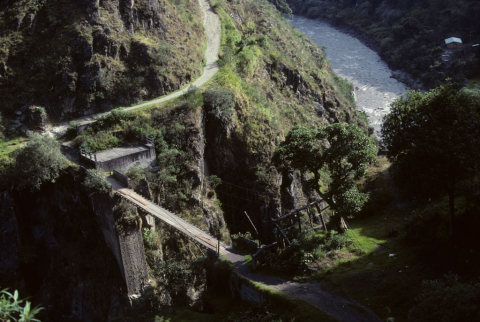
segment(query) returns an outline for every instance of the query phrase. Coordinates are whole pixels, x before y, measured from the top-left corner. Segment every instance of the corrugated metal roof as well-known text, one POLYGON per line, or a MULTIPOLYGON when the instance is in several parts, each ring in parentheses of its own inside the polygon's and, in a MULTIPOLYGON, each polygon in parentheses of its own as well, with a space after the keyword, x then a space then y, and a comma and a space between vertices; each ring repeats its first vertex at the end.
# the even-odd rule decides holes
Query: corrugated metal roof
POLYGON ((459 38, 454 37, 450 37, 450 38, 445 39, 445 43, 448 44, 455 42, 456 43, 462 43, 462 40, 459 38))

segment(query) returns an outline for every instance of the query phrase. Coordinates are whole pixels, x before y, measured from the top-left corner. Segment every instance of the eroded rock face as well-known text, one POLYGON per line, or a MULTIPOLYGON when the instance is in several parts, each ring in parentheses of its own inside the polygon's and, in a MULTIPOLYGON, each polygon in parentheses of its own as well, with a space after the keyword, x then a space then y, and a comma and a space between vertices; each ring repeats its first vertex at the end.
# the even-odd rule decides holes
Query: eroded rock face
POLYGON ((0 28, 5 31, 7 50, 0 55, 0 108, 3 113, 15 110, 25 105, 36 105, 45 107, 47 113, 52 120, 64 120, 131 104, 177 90, 186 84, 199 73, 202 61, 203 44, 205 40, 203 29, 194 26, 202 26, 202 14, 197 1, 189 2, 185 8, 191 17, 187 22, 182 17, 183 13, 166 1, 148 0, 73 0, 66 6, 58 0, 50 0, 36 5, 21 1, 4 1, 0 6, 5 19, 0 24, 0 28), (19 11, 22 15, 13 15, 19 11), (19 41, 18 34, 23 36, 19 41))
POLYGON ((91 200, 87 194, 81 187, 81 178, 77 174, 69 173, 61 176, 55 183, 44 183, 40 191, 14 191, 11 196, 4 192, 0 194, 2 210, 0 217, 0 258, 0 284, 4 287, 11 287, 19 290, 21 294, 31 295, 35 305, 40 304, 45 308, 42 314, 42 320, 49 321, 69 320, 84 321, 105 321, 122 314, 127 306, 125 283, 117 261, 101 229, 102 223, 97 219, 104 209, 111 210, 110 199, 100 200, 91 200))

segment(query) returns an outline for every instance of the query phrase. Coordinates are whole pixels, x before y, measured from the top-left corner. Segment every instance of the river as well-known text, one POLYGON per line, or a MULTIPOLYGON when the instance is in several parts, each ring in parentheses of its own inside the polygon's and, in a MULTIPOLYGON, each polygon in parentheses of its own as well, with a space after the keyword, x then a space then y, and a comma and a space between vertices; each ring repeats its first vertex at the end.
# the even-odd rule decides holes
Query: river
POLYGON ((404 84, 391 77, 392 72, 387 65, 380 57, 377 53, 366 46, 358 39, 340 31, 324 21, 310 19, 298 16, 294 16, 290 21, 299 31, 303 33, 318 45, 326 47, 326 54, 332 68, 338 76, 348 79, 354 86, 357 105, 357 109, 364 112, 368 115, 370 124, 375 130, 375 134, 380 138, 380 130, 383 116, 389 112, 390 108, 390 103, 403 94, 409 89, 404 84))

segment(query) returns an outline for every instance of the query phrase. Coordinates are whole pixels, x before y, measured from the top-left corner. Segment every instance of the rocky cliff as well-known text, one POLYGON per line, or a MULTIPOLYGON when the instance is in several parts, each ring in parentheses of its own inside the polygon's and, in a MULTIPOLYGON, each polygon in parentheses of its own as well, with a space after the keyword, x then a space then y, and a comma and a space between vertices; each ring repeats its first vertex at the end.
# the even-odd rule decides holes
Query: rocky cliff
POLYGON ((72 1, 56 0, 17 1, 7 0, 0 3, 0 92, 1 99, 0 106, 2 113, 12 113, 23 106, 43 106, 52 120, 65 119, 111 109, 116 106, 124 106, 164 94, 178 89, 200 74, 203 60, 203 46, 205 39, 202 23, 203 17, 197 1, 137 0, 76 0, 72 1))
POLYGON ((1 200, 2 210, 0 217, 0 229, 2 233, 2 241, 0 245, 0 284, 4 287, 12 287, 19 290, 23 296, 31 295, 35 305, 40 304, 45 307, 40 316, 42 321, 106 321, 113 317, 123 314, 127 306, 126 287, 118 261, 116 252, 111 247, 116 243, 115 236, 108 236, 102 229, 105 223, 98 219, 105 210, 111 211, 111 201, 109 197, 91 198, 81 186, 82 176, 75 170, 61 176, 55 183, 44 184, 41 190, 36 192, 3 192, 1 200))

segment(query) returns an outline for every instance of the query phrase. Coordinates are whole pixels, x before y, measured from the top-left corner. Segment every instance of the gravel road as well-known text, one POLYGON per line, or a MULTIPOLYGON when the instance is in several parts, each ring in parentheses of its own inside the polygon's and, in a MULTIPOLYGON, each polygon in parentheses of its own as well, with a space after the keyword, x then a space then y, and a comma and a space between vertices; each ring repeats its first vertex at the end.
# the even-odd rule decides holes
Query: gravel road
POLYGON ((244 260, 244 256, 230 247, 225 247, 224 256, 234 264, 239 274, 251 280, 265 285, 271 288, 284 293, 292 297, 306 301, 332 316, 340 321, 351 322, 380 322, 381 320, 374 312, 369 309, 354 302, 323 290, 319 283, 309 283, 301 284, 288 281, 278 277, 257 274, 249 270, 244 260))
POLYGON ((346 78, 354 85, 357 104, 357 109, 361 111, 365 111, 369 117, 370 123, 374 128, 376 136, 380 136, 381 121, 383 116, 389 112, 391 103, 398 97, 404 94, 408 89, 405 85, 393 78, 391 78, 392 72, 376 52, 366 46, 359 40, 336 29, 328 23, 318 20, 310 19, 294 15, 293 19, 290 19, 291 24, 317 44, 326 47, 326 54, 334 71, 342 78, 346 78))
MULTIPOLYGON (((199 0, 200 5, 204 15, 204 26, 206 34, 208 38, 207 47, 205 53, 206 64, 204 68, 203 73, 200 77, 191 84, 198 87, 204 84, 214 76, 218 70, 218 55, 220 47, 221 35, 221 23, 219 18, 213 11, 208 0, 199 0)), ((183 89, 168 95, 126 108, 127 111, 167 101, 182 95, 187 91, 189 86, 188 86, 183 89)), ((52 127, 47 133, 55 138, 65 134, 66 131, 70 122, 64 122, 52 127)), ((100 113, 82 117, 71 121, 84 122, 94 121, 98 117, 110 113, 109 111, 105 113, 100 113)))

